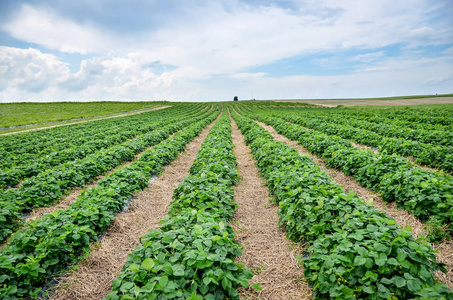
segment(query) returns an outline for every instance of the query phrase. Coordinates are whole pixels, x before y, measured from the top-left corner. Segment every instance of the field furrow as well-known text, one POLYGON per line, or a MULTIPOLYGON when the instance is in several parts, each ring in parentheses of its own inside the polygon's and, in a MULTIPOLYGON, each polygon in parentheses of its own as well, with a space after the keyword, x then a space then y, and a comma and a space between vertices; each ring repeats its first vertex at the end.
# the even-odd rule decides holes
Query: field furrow
POLYGON ((59 280, 59 285, 55 287, 55 294, 50 298, 55 300, 80 299, 99 299, 106 296, 111 290, 112 281, 120 271, 125 262, 127 257, 140 242, 139 238, 144 235, 151 229, 158 228, 158 223, 167 213, 173 192, 175 186, 181 182, 187 174, 203 141, 214 124, 208 126, 191 142, 187 144, 185 151, 179 154, 177 158, 162 170, 162 174, 152 182, 141 192, 136 195, 130 205, 130 210, 120 215, 114 220, 106 234, 94 248, 89 257, 79 263, 80 267, 75 271, 59 280))
POLYGON ((238 241, 244 245, 242 256, 237 259, 245 265, 255 271, 250 283, 261 284, 262 292, 251 287, 247 289, 240 289, 240 295, 242 299, 310 299, 312 292, 307 283, 303 278, 303 268, 299 263, 296 257, 302 255, 303 250, 302 246, 289 241, 284 230, 278 226, 278 204, 270 202, 269 190, 265 187, 249 148, 245 143, 244 138, 237 127, 236 123, 232 120, 232 133, 234 148, 234 153, 238 162, 238 169, 241 180, 235 187, 235 200, 238 204, 232 223, 238 241))
MULTIPOLYGON (((357 193, 360 199, 364 199, 366 204, 370 205, 383 212, 388 216, 396 220, 401 229, 408 226, 412 229, 411 231, 415 239, 425 236, 427 233, 425 229, 426 224, 422 222, 412 214, 404 209, 398 208, 395 202, 389 203, 385 202, 380 195, 373 191, 362 186, 351 176, 347 175, 336 169, 328 167, 324 159, 314 155, 302 146, 280 134, 272 127, 260 122, 255 122, 265 129, 271 134, 275 141, 281 141, 296 149, 302 155, 306 155, 309 157, 339 185, 346 191, 357 193)), ((437 271, 436 275, 443 283, 453 290, 453 254, 453 242, 450 240, 444 240, 440 243, 431 243, 431 247, 439 252, 435 254, 438 261, 446 264, 446 273, 437 271)))
POLYGON ((33 222, 27 223, 26 227, 13 234, 9 243, 0 252, 0 272, 5 274, 3 286, 0 286, 0 295, 19 297, 36 297, 42 290, 43 286, 58 274, 65 272, 67 267, 83 258, 89 251, 90 244, 102 235, 119 212, 131 198, 133 194, 146 187, 152 175, 158 175, 163 167, 172 161, 178 153, 184 150, 184 146, 198 135, 198 133, 218 116, 218 111, 203 120, 192 124, 170 139, 162 142, 143 154, 138 161, 105 177, 98 186, 88 191, 78 198, 68 209, 57 211, 33 222))
POLYGON ((118 278, 113 281, 111 293, 106 297, 110 300, 130 298, 143 299, 239 299, 237 285, 249 286, 248 280, 252 277, 252 272, 241 264, 234 263, 235 258, 241 255, 240 245, 235 240, 232 228, 227 222, 233 215, 236 205, 231 187, 238 179, 236 160, 232 151, 231 128, 229 120, 225 113, 211 130, 202 145, 190 170, 190 174, 178 185, 174 191, 168 214, 160 223, 162 227, 152 230, 141 238, 141 243, 128 258, 118 278))
POLYGON ((368 205, 354 193, 348 194, 338 185, 307 156, 301 156, 296 150, 281 142, 275 142, 268 132, 250 119, 233 115, 253 152, 259 168, 280 207, 280 224, 284 225, 289 238, 295 241, 304 243, 309 247, 307 255, 303 258, 304 272, 312 288, 314 297, 324 299, 330 298, 347 299, 365 298, 384 299, 395 296, 399 298, 410 298, 417 297, 430 298, 453 297, 451 291, 444 285, 436 282, 432 272, 443 269, 443 265, 437 262, 433 250, 425 241, 415 241, 408 229, 399 230, 396 221, 368 205))
MULTIPOLYGON (((314 154, 320 155, 325 159, 329 166, 340 169, 347 175, 351 175, 364 186, 380 193, 385 201, 394 202, 414 214, 424 222, 428 221, 442 224, 453 230, 453 177, 447 174, 427 171, 411 164, 406 160, 398 156, 384 153, 375 153, 371 150, 354 148, 350 142, 337 136, 332 136, 316 131, 308 131, 295 124, 289 124, 278 118, 262 116, 254 114, 254 118, 274 127, 280 133, 291 139, 296 140, 314 154)), ((432 235, 432 241, 438 238, 432 235)))
POLYGON ((27 181, 19 189, 12 189, 5 192, 0 196, 0 216, 4 216, 6 222, 0 232, 0 241, 2 242, 6 239, 8 235, 16 230, 21 222, 21 214, 28 212, 35 207, 48 206, 61 199, 62 195, 69 192, 73 187, 81 187, 95 179, 96 177, 105 173, 119 165, 134 159, 134 155, 141 153, 146 149, 156 144, 182 128, 207 116, 210 112, 200 115, 183 115, 173 120, 175 122, 162 127, 158 130, 154 130, 136 139, 90 155, 84 159, 75 161, 47 171, 27 181))
MULTIPOLYGON (((63 126, 0 137, 0 299, 70 299, 143 300, 290 299, 453 300, 453 176, 447 173, 453 171, 453 106, 445 104, 408 107, 322 107, 301 103, 270 101, 235 101, 228 103, 172 103, 169 108, 63 126)), ((121 107, 110 103, 103 108, 118 112, 121 107)), ((126 107, 143 107, 144 103, 131 103, 126 107)))

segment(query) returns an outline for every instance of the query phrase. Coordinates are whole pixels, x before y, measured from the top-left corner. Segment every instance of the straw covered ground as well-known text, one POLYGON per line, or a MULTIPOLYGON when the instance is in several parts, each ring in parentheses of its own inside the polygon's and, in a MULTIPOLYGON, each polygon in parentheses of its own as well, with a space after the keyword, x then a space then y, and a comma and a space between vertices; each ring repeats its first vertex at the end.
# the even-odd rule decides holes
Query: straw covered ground
MULTIPOLYGON (((412 231, 415 239, 425 234, 425 224, 412 214, 406 210, 397 208, 396 202, 389 203, 385 202, 380 195, 368 189, 363 187, 351 176, 346 175, 339 170, 327 167, 325 161, 321 158, 312 154, 307 150, 296 142, 290 140, 282 135, 278 134, 274 128, 258 121, 257 123, 270 132, 274 140, 284 142, 297 150, 300 154, 309 156, 320 168, 328 173, 332 179, 346 191, 351 191, 357 193, 360 198, 366 200, 369 205, 372 205, 384 212, 389 216, 395 219, 397 223, 403 227, 408 226, 412 227, 412 231)), ((453 241, 445 241, 439 244, 432 244, 432 248, 440 252, 436 254, 437 260, 446 264, 447 274, 438 271, 436 274, 441 282, 447 285, 450 289, 453 288, 453 241)))

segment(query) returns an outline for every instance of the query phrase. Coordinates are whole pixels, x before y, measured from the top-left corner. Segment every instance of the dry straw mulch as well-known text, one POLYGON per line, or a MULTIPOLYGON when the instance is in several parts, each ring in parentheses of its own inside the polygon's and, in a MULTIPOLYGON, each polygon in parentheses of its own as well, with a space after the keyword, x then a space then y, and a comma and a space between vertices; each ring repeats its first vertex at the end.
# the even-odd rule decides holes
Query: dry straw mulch
POLYGON ((240 295, 242 299, 311 299, 312 291, 303 277, 303 268, 298 262, 297 257, 304 251, 300 245, 296 245, 286 239, 285 231, 278 227, 278 205, 274 203, 270 204, 269 190, 264 185, 264 180, 260 177, 249 148, 245 145, 244 138, 233 120, 232 125, 232 131, 234 150, 238 163, 238 169, 242 179, 235 188, 235 201, 239 204, 232 223, 238 242, 244 244, 243 255, 236 260, 255 271, 256 275, 252 278, 251 283, 261 283, 262 291, 258 291, 251 287, 247 289, 240 289, 240 295))
MULTIPOLYGON (((327 167, 324 159, 318 157, 312 154, 307 150, 296 142, 290 140, 282 135, 278 134, 274 128, 263 123, 256 122, 270 132, 276 141, 284 142, 297 150, 300 154, 310 156, 318 166, 329 174, 336 183, 343 187, 344 190, 348 191, 352 190, 353 192, 357 193, 359 197, 365 200, 369 200, 368 204, 372 204, 375 207, 384 212, 389 216, 395 219, 397 223, 403 227, 408 226, 412 227, 415 239, 425 234, 424 228, 425 224, 412 214, 406 210, 397 208, 396 202, 389 203, 385 202, 379 194, 361 186, 352 176, 348 176, 339 170, 327 167)), ((445 241, 442 243, 432 245, 435 250, 440 252, 436 254, 437 260, 446 264, 447 274, 438 271, 436 274, 440 281, 445 284, 451 289, 453 289, 453 241, 445 241)))
POLYGON ((139 244, 139 238, 147 233, 150 229, 158 228, 158 223, 167 213, 174 188, 188 175, 188 171, 193 162, 200 147, 214 123, 213 123, 202 131, 200 135, 187 145, 185 151, 178 155, 177 159, 168 166, 164 168, 162 174, 143 191, 138 194, 131 203, 128 213, 118 215, 112 224, 107 233, 98 245, 92 247, 90 256, 79 264, 79 268, 71 274, 61 278, 55 294, 51 299, 100 299, 108 294, 111 290, 111 282, 121 270, 126 260, 126 256, 139 244))
MULTIPOLYGON (((117 170, 128 166, 138 159, 142 154, 154 146, 150 146, 143 151, 135 155, 132 161, 125 162, 110 170, 104 174, 96 177, 97 178, 87 185, 82 188, 78 187, 73 188, 71 192, 67 196, 63 196, 61 200, 57 203, 51 206, 47 207, 42 207, 36 208, 31 212, 29 217, 27 218, 27 222, 30 220, 34 220, 41 217, 45 214, 61 209, 67 209, 72 203, 76 201, 77 197, 80 197, 81 191, 89 189, 97 186, 98 181, 117 170)), ((171 135, 168 137, 171 138, 175 133, 171 135)), ((138 136, 134 138, 135 140, 138 136)))
MULTIPOLYGON (((438 169, 416 163, 414 158, 412 157, 406 157, 400 156, 402 157, 411 163, 423 169, 430 171, 435 171, 439 172, 440 170, 438 169)), ((353 146, 357 148, 362 148, 370 150, 374 152, 375 153, 379 153, 379 152, 376 148, 369 146, 352 142, 353 141, 350 141, 353 146)))

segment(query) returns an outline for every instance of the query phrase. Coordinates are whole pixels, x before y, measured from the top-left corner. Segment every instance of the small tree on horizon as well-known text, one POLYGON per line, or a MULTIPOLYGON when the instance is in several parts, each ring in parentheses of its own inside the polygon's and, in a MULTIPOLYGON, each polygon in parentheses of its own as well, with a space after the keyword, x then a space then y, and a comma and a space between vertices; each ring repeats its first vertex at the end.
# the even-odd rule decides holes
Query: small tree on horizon
POLYGON ((235 101, 238 101, 238 97, 236 96, 235 95, 233 100, 235 101))

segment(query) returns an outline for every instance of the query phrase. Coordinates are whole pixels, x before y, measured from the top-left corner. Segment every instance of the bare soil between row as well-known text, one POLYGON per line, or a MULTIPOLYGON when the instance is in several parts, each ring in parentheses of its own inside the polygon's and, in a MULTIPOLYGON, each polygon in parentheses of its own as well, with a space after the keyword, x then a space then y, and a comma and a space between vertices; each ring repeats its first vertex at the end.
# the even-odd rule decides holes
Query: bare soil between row
POLYGON ((191 142, 187 145, 185 151, 178 156, 170 165, 163 168, 161 175, 144 190, 134 197, 128 212, 117 216, 106 234, 100 242, 93 246, 89 257, 81 262, 78 269, 62 278, 55 294, 51 299, 100 299, 106 296, 111 290, 111 284, 126 261, 127 254, 132 253, 133 249, 140 244, 139 238, 144 235, 151 229, 159 227, 158 223, 167 213, 169 204, 172 199, 173 190, 188 174, 189 170, 202 143, 215 122, 207 127, 191 142))
POLYGON ((285 231, 278 226, 278 205, 270 202, 269 191, 259 173, 249 147, 245 145, 245 140, 233 120, 232 125, 232 134, 234 146, 234 153, 238 162, 238 169, 242 180, 235 186, 235 200, 238 204, 232 224, 237 237, 237 241, 244 245, 243 254, 237 261, 254 270, 255 274, 250 283, 261 283, 262 291, 258 291, 252 288, 240 290, 241 299, 311 299, 312 292, 303 276, 303 268, 296 259, 303 251, 302 246, 293 243, 287 239, 285 231))
MULTIPOLYGON (((308 155, 319 167, 330 175, 330 177, 346 191, 351 191, 357 193, 359 197, 391 217, 395 219, 398 224, 402 227, 408 226, 412 227, 415 239, 425 234, 424 228, 425 224, 412 214, 406 210, 397 208, 396 202, 389 203, 385 202, 380 195, 362 186, 353 178, 336 169, 328 168, 324 159, 312 154, 306 149, 295 141, 292 141, 282 135, 278 134, 274 128, 263 123, 256 122, 268 131, 273 136, 274 140, 283 142, 296 149, 302 155, 308 155)), ((439 244, 432 244, 433 249, 439 251, 436 255, 437 260, 446 264, 447 273, 436 272, 436 275, 442 283, 446 284, 451 289, 453 289, 453 241, 445 241, 439 244)))

